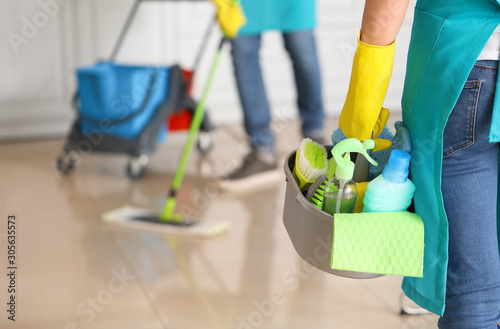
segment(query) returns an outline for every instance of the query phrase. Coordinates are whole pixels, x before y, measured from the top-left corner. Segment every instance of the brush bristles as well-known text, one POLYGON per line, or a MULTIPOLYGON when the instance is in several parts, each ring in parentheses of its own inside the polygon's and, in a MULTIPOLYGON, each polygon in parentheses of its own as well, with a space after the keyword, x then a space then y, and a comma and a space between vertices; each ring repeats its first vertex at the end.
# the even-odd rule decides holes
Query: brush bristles
POLYGON ((312 140, 308 138, 304 138, 300 144, 299 153, 299 170, 307 180, 312 181, 316 180, 320 176, 325 174, 328 168, 327 152, 324 146, 318 144, 312 140))
POLYGON ((317 188, 311 200, 311 203, 317 208, 321 210, 322 210, 324 198, 325 191, 324 190, 326 186, 326 184, 324 183, 317 188))
POLYGON ((333 157, 328 160, 328 168, 326 173, 325 176, 329 179, 333 178, 334 175, 336 170, 337 164, 334 158, 333 157))

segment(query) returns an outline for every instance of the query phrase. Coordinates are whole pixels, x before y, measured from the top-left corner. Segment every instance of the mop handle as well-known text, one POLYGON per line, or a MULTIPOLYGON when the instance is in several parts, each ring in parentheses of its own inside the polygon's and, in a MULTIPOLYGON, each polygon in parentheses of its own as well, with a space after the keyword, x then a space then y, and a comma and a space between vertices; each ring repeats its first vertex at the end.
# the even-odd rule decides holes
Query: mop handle
POLYGON ((200 63, 211 35, 214 28, 215 25, 216 27, 217 20, 216 15, 211 22, 210 20, 209 26, 208 26, 202 39, 202 42, 199 49, 198 50, 194 63, 192 67, 192 73, 190 77, 192 79, 199 66, 200 63))
POLYGON ((121 31, 118 39, 114 47, 111 55, 109 59, 109 61, 113 62, 115 61, 126 35, 128 32, 131 26, 139 7, 141 0, 136 0, 133 5, 128 15, 124 26, 121 31))
POLYGON ((227 39, 223 37, 220 43, 212 64, 209 75, 200 100, 197 105, 194 116, 191 123, 186 144, 185 144, 173 182, 163 211, 160 217, 160 221, 166 221, 171 220, 178 221, 182 221, 181 216, 172 216, 176 205, 176 194, 182 183, 185 171, 191 151, 194 145, 205 111, 205 103, 215 75, 216 70, 222 51, 222 47, 227 39))
POLYGON ((216 15, 213 20, 214 21, 210 21, 209 25, 203 37, 202 42, 198 51, 193 65, 191 69, 191 74, 188 75, 187 79, 183 83, 182 87, 183 89, 181 94, 186 95, 188 89, 191 85, 194 79, 194 77, 197 71, 205 50, 210 37, 214 26, 216 26, 217 20, 216 15))

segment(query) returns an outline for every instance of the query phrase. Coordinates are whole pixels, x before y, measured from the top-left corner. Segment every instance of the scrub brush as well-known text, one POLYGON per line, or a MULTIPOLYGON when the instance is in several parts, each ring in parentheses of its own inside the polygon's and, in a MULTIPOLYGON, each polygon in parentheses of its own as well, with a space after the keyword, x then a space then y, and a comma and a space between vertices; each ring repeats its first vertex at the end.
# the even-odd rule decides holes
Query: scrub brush
POLYGON ((316 180, 310 187, 306 195, 306 199, 312 203, 316 207, 320 210, 324 209, 323 208, 323 203, 325 190, 327 182, 334 176, 337 164, 333 157, 328 160, 328 167, 324 175, 322 175, 316 179, 316 180))
POLYGON ((316 179, 309 189, 307 194, 306 195, 306 199, 311 202, 314 206, 320 210, 322 210, 325 190, 326 185, 329 179, 324 175, 322 175, 316 179))
POLYGON ((325 174, 328 168, 327 152, 324 146, 319 144, 308 138, 304 138, 301 143, 299 148, 296 153, 295 164, 293 171, 293 175, 301 191, 305 190, 320 176, 325 174))
POLYGON ((337 164, 334 157, 333 159, 333 157, 328 160, 328 166, 327 170, 325 174, 328 179, 330 179, 334 177, 337 165, 337 164))
MULTIPOLYGON (((329 180, 328 175, 322 175, 316 179, 316 180, 310 187, 306 195, 306 199, 310 202, 317 208, 320 210, 323 210, 323 203, 326 185, 329 180)), ((355 206, 354 213, 358 213, 362 212, 363 206, 363 200, 366 190, 368 182, 355 182, 358 193, 355 206)))

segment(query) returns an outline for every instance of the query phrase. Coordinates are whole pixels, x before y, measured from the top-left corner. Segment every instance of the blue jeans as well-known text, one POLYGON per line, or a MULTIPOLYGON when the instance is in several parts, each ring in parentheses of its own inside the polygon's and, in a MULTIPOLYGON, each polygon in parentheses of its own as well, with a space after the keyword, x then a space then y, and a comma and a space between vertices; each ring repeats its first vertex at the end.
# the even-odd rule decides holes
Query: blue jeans
POLYGON ((439 321, 439 328, 444 329, 497 329, 500 318, 500 263, 497 230, 498 145, 487 141, 492 114, 498 67, 498 61, 478 61, 471 72, 464 88, 449 118, 444 131, 443 150, 442 185, 443 199, 449 225, 449 255, 446 294, 446 306, 444 314, 439 321))
MULTIPOLYGON (((244 116, 244 126, 252 147, 274 149, 274 135, 270 128, 271 118, 271 112, 262 74, 260 63, 259 52, 261 44, 261 35, 250 35, 248 36, 240 36, 232 40, 232 57, 236 81, 244 116)), ((317 136, 321 134, 324 116, 324 111, 322 99, 321 80, 319 65, 314 36, 312 30, 282 33, 285 47, 292 61, 297 95, 297 103, 300 116, 302 120, 302 135, 307 136, 317 136)))

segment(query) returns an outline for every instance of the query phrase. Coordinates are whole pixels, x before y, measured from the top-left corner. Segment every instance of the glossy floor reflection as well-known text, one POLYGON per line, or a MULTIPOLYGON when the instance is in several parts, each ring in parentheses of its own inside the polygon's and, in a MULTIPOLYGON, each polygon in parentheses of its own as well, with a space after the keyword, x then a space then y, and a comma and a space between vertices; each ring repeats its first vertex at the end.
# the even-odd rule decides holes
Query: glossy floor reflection
MULTIPOLYGON (((0 273, 0 288, 2 299, 1 328, 66 329, 70 328, 115 329, 141 328, 146 329, 166 328, 170 329, 327 328, 417 329, 436 328, 437 316, 428 314, 416 316, 400 315, 400 277, 387 276, 370 280, 353 280, 330 275, 306 266, 294 251, 282 222, 285 182, 269 187, 243 195, 224 194, 214 188, 213 177, 235 165, 245 148, 244 137, 241 126, 219 128, 213 141, 215 146, 205 158, 193 151, 177 203, 195 217, 205 220, 229 220, 230 227, 227 233, 210 239, 189 238, 111 227, 100 222, 100 213, 129 204, 156 210, 161 210, 185 141, 185 133, 172 133, 153 155, 144 179, 132 182, 124 175, 127 157, 119 155, 83 154, 73 175, 62 178, 54 168, 54 160, 62 149, 64 139, 0 144, 0 224, 0 269, 7 274, 7 216, 16 215, 16 322, 7 320, 8 280, 6 274, 0 273)), ((278 149, 282 159, 300 143, 297 122, 282 122, 275 125, 278 136, 278 149)))

